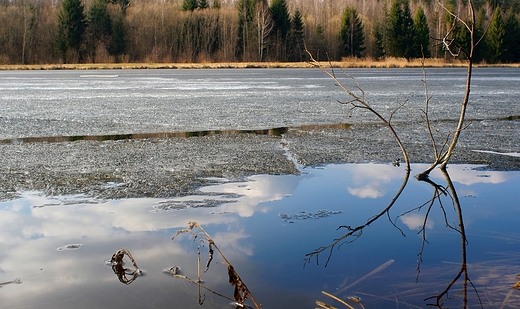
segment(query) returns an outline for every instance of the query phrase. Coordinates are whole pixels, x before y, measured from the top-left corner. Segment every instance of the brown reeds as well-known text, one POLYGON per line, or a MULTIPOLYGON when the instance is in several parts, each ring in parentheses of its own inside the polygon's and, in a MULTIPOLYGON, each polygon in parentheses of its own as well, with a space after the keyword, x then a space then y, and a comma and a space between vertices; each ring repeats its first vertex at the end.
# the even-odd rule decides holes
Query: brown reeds
POLYGON ((198 247, 198 267, 197 272, 198 276, 196 280, 180 274, 174 274, 173 277, 185 279, 199 286, 199 303, 203 304, 203 298, 200 292, 200 288, 206 289, 212 293, 232 301, 235 304, 236 308, 251 308, 260 309, 261 307, 255 299, 252 294, 236 271, 233 266, 218 247, 208 233, 196 222, 188 222, 188 229, 184 229, 177 231, 176 235, 171 238, 174 239, 180 234, 187 233, 193 235, 194 239, 198 239, 199 243, 204 241, 208 246, 208 260, 205 267, 204 273, 208 271, 213 260, 215 250, 223 261, 223 262, 227 267, 228 276, 230 285, 234 287, 233 297, 230 297, 216 291, 202 284, 201 275, 200 250, 200 244, 198 247), (254 307, 244 304, 249 297, 254 307))
MULTIPOLYGON (((121 69, 193 69, 246 68, 311 68, 314 66, 306 62, 210 62, 188 63, 174 63, 145 62, 141 63, 98 63, 76 64, 42 64, 20 65, 22 64, 10 65, 6 64, 0 65, 0 70, 98 70, 121 69)), ((425 59, 424 62, 420 59, 415 59, 409 60, 402 58, 389 58, 378 60, 363 58, 346 58, 341 61, 333 61, 329 63, 336 68, 410 68, 433 67, 441 68, 460 67, 465 67, 465 62, 458 60, 448 60, 433 58, 425 59)), ((499 64, 493 65, 492 64, 474 64, 474 67, 508 67, 519 68, 520 64, 499 64)))

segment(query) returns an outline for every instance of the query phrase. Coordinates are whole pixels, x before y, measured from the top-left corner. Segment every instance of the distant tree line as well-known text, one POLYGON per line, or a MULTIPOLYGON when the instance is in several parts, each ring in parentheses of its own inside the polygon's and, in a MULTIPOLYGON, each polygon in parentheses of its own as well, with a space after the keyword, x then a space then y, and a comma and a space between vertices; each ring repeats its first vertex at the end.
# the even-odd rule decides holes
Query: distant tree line
MULTIPOLYGON (((462 47, 469 45, 469 35, 462 25, 454 24, 452 15, 446 13, 442 6, 458 13, 463 20, 468 20, 466 2, 451 0, 422 0, 366 0, 354 2, 346 0, 161 0, 0 0, 0 64, 118 62, 223 62, 246 61, 307 61, 306 47, 319 60, 339 60, 345 57, 365 57, 375 59, 391 57, 415 58, 426 57, 443 58, 448 56, 434 38, 442 38, 446 33, 462 47)), ((475 55, 475 62, 499 63, 520 62, 520 0, 486 1, 476 1, 478 13, 475 27, 479 35, 485 34, 475 55)))

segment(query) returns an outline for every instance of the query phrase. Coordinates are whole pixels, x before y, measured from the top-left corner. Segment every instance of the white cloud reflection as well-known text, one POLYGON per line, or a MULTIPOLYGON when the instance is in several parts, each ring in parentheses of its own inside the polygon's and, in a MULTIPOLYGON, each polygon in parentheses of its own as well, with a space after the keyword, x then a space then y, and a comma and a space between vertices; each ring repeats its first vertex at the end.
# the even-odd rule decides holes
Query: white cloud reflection
MULTIPOLYGON (((480 183, 487 184, 497 184, 505 182, 516 176, 516 174, 510 172, 500 171, 492 171, 478 170, 478 168, 486 167, 483 165, 476 166, 474 165, 458 165, 454 164, 452 165, 448 165, 448 172, 453 182, 457 182, 469 186, 480 183)), ((439 169, 435 169, 431 174, 432 178, 433 177, 444 179, 444 177, 439 169)))
POLYGON ((378 198, 384 196, 387 192, 389 185, 395 180, 403 177, 402 169, 390 165, 380 164, 356 164, 348 166, 352 175, 352 179, 353 185, 347 187, 347 190, 350 194, 359 198, 378 198))
POLYGON ((256 212, 266 212, 268 208, 257 206, 264 202, 279 200, 292 194, 297 188, 299 181, 299 177, 289 175, 276 177, 263 175, 248 177, 248 182, 234 183, 229 183, 203 188, 200 190, 204 192, 227 193, 231 193, 243 195, 238 203, 231 203, 225 204, 220 207, 221 211, 235 212, 242 217, 250 217, 256 212))
MULTIPOLYGON (((424 214, 406 214, 406 215, 399 217, 403 224, 404 224, 411 230, 419 230, 423 227, 424 221, 424 214)), ((434 220, 431 218, 429 218, 426 224, 426 228, 430 229, 434 227, 434 220)))
MULTIPOLYGON (((384 196, 387 192, 389 187, 395 180, 404 178, 403 166, 397 168, 388 164, 355 164, 353 165, 345 165, 344 168, 349 170, 352 175, 352 184, 347 187, 347 190, 350 194, 359 198, 378 198, 384 196)), ((479 184, 498 184, 503 183, 513 178, 517 174, 501 171, 489 171, 479 170, 483 166, 453 164, 448 166, 448 171, 452 181, 468 186, 479 184)), ((412 172, 419 173, 426 169, 429 166, 425 164, 412 164, 412 172)), ((444 179, 444 177, 439 169, 434 169, 430 175, 432 179, 444 179)))
MULTIPOLYGON (((165 199, 125 199, 73 205, 65 205, 72 197, 48 198, 36 192, 26 192, 21 199, 0 203, 0 282, 21 277, 22 285, 5 285, 0 292, 0 303, 7 308, 21 307, 26 308, 39 308, 38 303, 47 301, 49 308, 92 308, 97 306, 73 304, 91 293, 106 299, 99 290, 105 288, 110 291, 119 288, 120 284, 110 268, 103 263, 116 251, 124 247, 131 251, 139 266, 148 271, 154 279, 173 280, 163 278, 162 270, 177 264, 187 271, 197 269, 193 261, 193 249, 192 236, 184 235, 172 242, 171 238, 177 230, 186 228, 187 221, 197 221, 211 234, 228 259, 241 262, 253 254, 254 247, 247 242, 248 234, 238 222, 239 216, 248 217, 257 212, 267 212, 267 207, 258 207, 261 203, 281 199, 293 193, 300 179, 294 176, 254 176, 248 181, 207 187, 201 190, 212 194, 170 200, 227 199, 217 194, 231 193, 241 195, 232 203, 224 203, 217 207, 205 207, 168 211, 153 211, 155 206, 165 199), (84 244, 77 250, 57 250, 57 248, 74 243, 84 244)), ((112 300, 104 299, 103 307, 122 307, 121 304, 109 305, 112 300)), ((126 307, 135 305, 129 300, 126 307)), ((141 283, 147 279, 137 279, 141 283)), ((225 288, 230 285, 224 281, 225 288)))

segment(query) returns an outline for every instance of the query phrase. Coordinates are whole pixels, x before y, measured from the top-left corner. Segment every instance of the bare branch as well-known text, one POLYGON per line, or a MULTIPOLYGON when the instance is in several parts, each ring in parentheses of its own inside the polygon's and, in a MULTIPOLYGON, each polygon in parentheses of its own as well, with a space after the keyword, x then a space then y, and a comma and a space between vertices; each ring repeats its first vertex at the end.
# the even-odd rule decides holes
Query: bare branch
MULTIPOLYGON (((404 158, 406 166, 406 173, 401 186, 389 204, 379 213, 373 217, 367 220, 367 222, 354 228, 348 227, 349 231, 342 236, 336 239, 330 244, 319 248, 307 254, 304 260, 304 266, 311 261, 312 257, 316 257, 316 261, 318 264, 318 255, 329 249, 329 253, 325 265, 327 267, 335 247, 354 241, 362 235, 362 230, 385 214, 388 215, 389 211, 403 191, 406 186, 410 173, 410 163, 408 155, 404 146, 397 133, 391 123, 391 118, 401 107, 405 106, 406 101, 399 105, 391 113, 388 120, 368 104, 365 99, 365 94, 357 80, 353 77, 342 70, 346 76, 355 82, 357 89, 361 92, 361 96, 356 94, 340 82, 336 75, 333 66, 329 62, 330 71, 325 69, 313 56, 307 49, 305 49, 310 59, 310 63, 329 76, 351 99, 343 104, 348 104, 355 108, 359 108, 367 110, 377 117, 390 131, 400 148, 404 158)), ((402 230, 398 228, 403 235, 402 230)), ((391 221, 394 226, 397 226, 391 221)))
MULTIPOLYGON (((228 275, 230 284, 235 287, 234 290, 234 298, 231 298, 224 296, 201 284, 200 271, 200 257, 198 261, 198 277, 196 281, 186 276, 178 275, 174 276, 178 278, 183 278, 195 283, 201 288, 208 290, 217 295, 222 296, 235 302, 237 306, 251 308, 244 303, 249 298, 250 298, 256 309, 260 309, 261 307, 257 302, 230 262, 227 259, 207 232, 196 222, 191 221, 186 224, 188 224, 188 229, 179 230, 172 239, 176 237, 180 234, 187 233, 192 234, 195 238, 199 238, 201 242, 207 242, 209 255, 208 261, 206 264, 206 268, 204 272, 208 271, 214 255, 214 250, 216 250, 227 266, 228 270, 228 275), (200 232, 195 232, 194 229, 196 229, 200 232)), ((204 301, 200 295, 200 289, 199 292, 199 303, 204 301)), ((199 257, 200 255, 200 249, 199 251, 199 257)))

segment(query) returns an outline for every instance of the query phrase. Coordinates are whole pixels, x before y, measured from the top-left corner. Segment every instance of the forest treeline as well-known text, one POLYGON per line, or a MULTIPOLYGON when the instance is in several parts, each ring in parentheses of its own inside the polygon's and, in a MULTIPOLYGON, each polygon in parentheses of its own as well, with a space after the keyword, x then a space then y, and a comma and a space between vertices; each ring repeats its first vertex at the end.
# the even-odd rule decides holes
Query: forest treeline
MULTIPOLYGON (((303 61, 308 60, 305 47, 319 60, 340 60, 346 57, 364 57, 372 59, 383 59, 388 57, 417 58, 451 58, 436 39, 447 36, 462 47, 469 45, 469 34, 460 23, 454 23, 454 17, 446 12, 445 7, 465 21, 469 19, 468 1, 461 0, 302 0, 75 0, 0 0, 0 64, 96 63, 127 62, 170 62, 303 61)), ((474 62, 497 63, 520 62, 520 0, 489 1, 475 0, 477 36, 485 36, 478 46, 474 62)))

